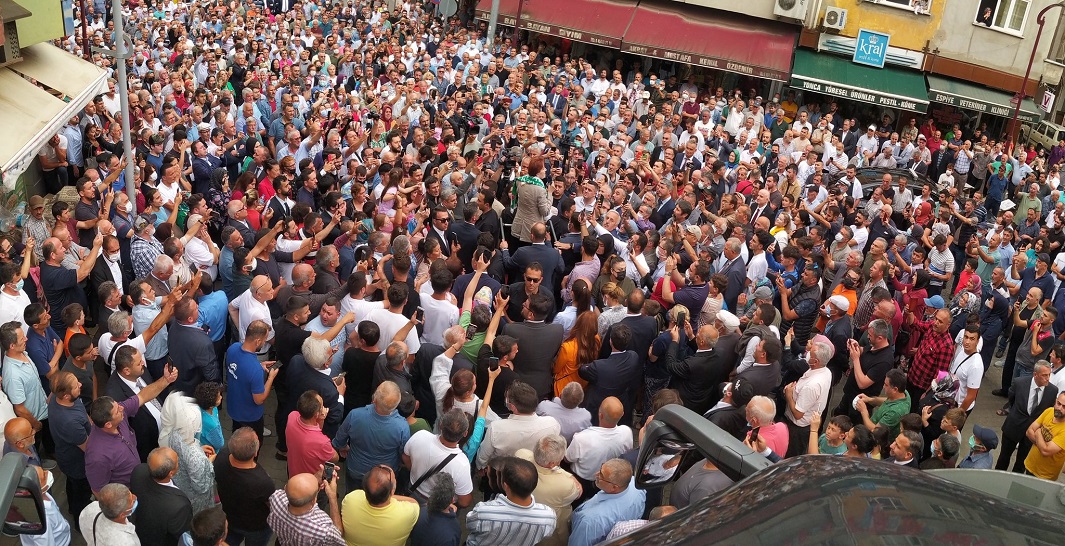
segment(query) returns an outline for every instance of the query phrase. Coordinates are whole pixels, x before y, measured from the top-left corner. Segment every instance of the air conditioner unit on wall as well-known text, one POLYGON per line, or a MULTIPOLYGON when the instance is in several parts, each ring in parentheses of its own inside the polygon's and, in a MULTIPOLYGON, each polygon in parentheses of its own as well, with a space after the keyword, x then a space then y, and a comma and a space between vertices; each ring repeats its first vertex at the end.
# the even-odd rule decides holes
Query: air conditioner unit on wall
POLYGON ((778 17, 787 18, 802 21, 806 18, 809 8, 811 4, 811 0, 774 0, 774 14, 778 17))
POLYGON ((823 26, 827 29, 841 30, 846 26, 847 10, 839 7, 828 7, 826 9, 823 21, 823 26))

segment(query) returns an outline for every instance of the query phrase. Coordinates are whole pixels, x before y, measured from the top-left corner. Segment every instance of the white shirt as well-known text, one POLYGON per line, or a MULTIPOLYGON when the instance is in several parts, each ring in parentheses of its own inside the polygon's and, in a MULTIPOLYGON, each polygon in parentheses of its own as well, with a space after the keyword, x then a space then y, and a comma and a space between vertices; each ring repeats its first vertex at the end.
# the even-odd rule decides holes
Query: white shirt
POLYGON ((595 426, 590 427, 575 434, 566 452, 566 459, 572 463, 572 471, 578 476, 587 480, 593 480, 596 473, 605 461, 619 456, 632 448, 633 444, 633 436, 631 428, 622 424, 612 428, 606 428, 595 426))
MULTIPOLYGON (((292 253, 299 249, 302 244, 302 240, 295 240, 279 237, 276 246, 275 251, 286 252, 292 253)), ((294 263, 278 261, 278 265, 281 275, 288 284, 292 285, 292 272, 296 264, 294 263)))
MULTIPOLYGON (((380 330, 380 338, 378 344, 378 349, 383 352, 396 334, 409 322, 409 319, 401 314, 393 312, 384 308, 380 308, 370 312, 366 319, 377 324, 380 330)), ((416 328, 411 328, 406 337, 405 341, 409 354, 415 354, 420 348, 420 341, 418 337, 416 328)))
MULTIPOLYGON (((460 496, 473 493, 470 464, 469 460, 459 448, 450 448, 443 445, 437 436, 427 431, 423 430, 413 434, 404 447, 404 453, 411 458, 411 467, 410 474, 412 483, 438 465, 444 458, 453 453, 458 454, 439 472, 445 472, 451 475, 455 483, 455 493, 460 496)), ((438 475, 426 478, 416 491, 425 497, 429 496, 435 484, 438 475)))
POLYGON ((424 310, 424 327, 420 342, 444 345, 443 333, 450 327, 458 324, 459 316, 459 310, 457 306, 446 299, 438 300, 431 297, 421 298, 421 305, 424 310))
MULTIPOLYGON (((959 382, 959 389, 956 395, 956 400, 960 405, 964 400, 967 395, 969 389, 980 389, 982 378, 984 374, 983 364, 979 349, 971 355, 965 354, 964 349, 956 351, 950 366, 951 372, 955 375, 959 382)), ((975 400, 966 408, 960 408, 967 411, 971 410, 975 405, 975 400)))
POLYGON ((255 320, 261 320, 265 322, 269 329, 267 339, 272 339, 274 335, 273 323, 267 303, 256 300, 252 294, 250 287, 230 303, 230 308, 235 308, 238 312, 238 327, 239 341, 243 343, 248 326, 255 320))
POLYGON ((825 367, 815 369, 810 369, 805 372, 796 383, 794 394, 796 409, 803 413, 803 417, 798 420, 792 412, 790 406, 786 410, 785 414, 793 423, 800 427, 809 426, 813 415, 819 415, 823 412, 827 405, 832 386, 832 372, 825 367))
POLYGON ((71 527, 50 493, 45 493, 43 497, 44 511, 44 518, 48 523, 43 535, 20 535, 21 545, 26 546, 69 546, 71 539, 71 527))
POLYGON ((371 311, 383 308, 383 302, 373 302, 362 299, 355 299, 349 295, 341 298, 340 303, 341 316, 345 315, 349 312, 353 313, 355 317, 353 324, 357 325, 361 321, 366 319, 371 311))
POLYGON ((28 326, 25 322, 24 317, 24 312, 31 302, 24 290, 19 290, 18 295, 13 296, 0 288, 0 325, 15 321, 21 323, 24 334, 28 332, 28 326))
MULTIPOLYGON (((429 381, 436 403, 437 415, 443 415, 442 402, 447 391, 451 386, 450 381, 453 359, 442 353, 433 359, 431 374, 429 381)), ((462 402, 456 398, 452 407, 460 409, 469 415, 476 415, 482 400, 474 394, 470 402, 462 402)), ((492 422, 501 419, 489 406, 485 417, 486 423, 492 422)), ((437 420, 433 430, 439 431, 439 420, 437 420)))
POLYGON ((486 428, 484 437, 476 458, 477 468, 484 468, 491 459, 497 456, 510 456, 519 449, 524 448, 533 450, 541 438, 548 435, 556 435, 560 433, 560 425, 554 418, 545 416, 512 414, 507 418, 495 422, 486 428))
POLYGON ((751 282, 752 285, 757 283, 765 277, 768 270, 768 264, 764 252, 761 252, 752 257, 746 267, 747 277, 751 282))
MULTIPOLYGON (((124 383, 136 394, 148 386, 147 385, 142 377, 132 382, 120 375, 117 377, 124 383)), ((148 410, 157 422, 157 425, 161 425, 161 406, 154 403, 147 402, 142 405, 141 409, 148 410)))
POLYGON ((1056 386, 1059 392, 1065 392, 1065 366, 1056 371, 1052 371, 1050 383, 1056 386))
POLYGON ((111 335, 105 335, 100 338, 98 345, 99 353, 108 365, 110 372, 113 373, 115 368, 113 361, 110 357, 112 349, 117 345, 127 345, 133 347, 142 354, 146 352, 146 346, 143 335, 139 335, 124 342, 114 342, 111 335))
POLYGON ((194 237, 186 243, 184 257, 196 270, 203 271, 213 279, 217 279, 218 268, 215 259, 208 246, 208 244, 198 237, 194 237))
MULTIPOLYGON (((117 260, 113 262, 107 259, 102 255, 97 259, 102 259, 110 271, 112 279, 115 283, 120 295, 124 295, 123 279, 121 267, 121 259, 117 260)), ((212 277, 213 280, 216 277, 212 277)))

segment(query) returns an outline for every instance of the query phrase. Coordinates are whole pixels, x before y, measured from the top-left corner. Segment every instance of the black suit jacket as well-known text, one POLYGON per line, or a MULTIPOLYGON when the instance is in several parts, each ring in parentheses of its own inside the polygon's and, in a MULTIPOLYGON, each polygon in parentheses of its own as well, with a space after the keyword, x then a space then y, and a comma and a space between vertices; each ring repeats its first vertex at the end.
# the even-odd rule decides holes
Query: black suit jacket
POLYGON ((458 254, 463 266, 466 271, 473 271, 472 262, 472 255, 477 246, 477 240, 481 232, 475 225, 463 221, 459 221, 452 227, 452 231, 460 246, 458 254))
POLYGON ((651 215, 650 220, 656 227, 657 229, 661 229, 664 224, 672 217, 677 203, 671 196, 670 198, 655 208, 651 215))
MULTIPOLYGON (((141 460, 145 461, 152 450, 158 447, 159 432, 158 423, 148 409, 142 406, 134 416, 128 418, 137 440, 137 449, 141 460)), ((120 377, 116 370, 109 378, 105 386, 104 394, 118 401, 126 400, 136 394, 120 377)), ((142 378, 147 385, 153 381, 146 369, 142 378)))
POLYGON ((555 276, 563 274, 563 260, 558 250, 546 244, 534 244, 518 248, 512 256, 504 250, 504 264, 514 278, 523 275, 526 267, 533 262, 538 262, 542 266, 544 278, 542 284, 550 288, 554 286, 555 276))
POLYGON ((605 398, 612 396, 617 397, 623 404, 625 412, 620 424, 631 425, 635 394, 642 382, 643 373, 641 361, 634 351, 623 351, 581 366, 578 370, 579 376, 589 382, 583 406, 592 414, 592 425, 598 425, 598 409, 605 398))
POLYGON ((742 441, 745 437, 749 427, 747 423, 745 411, 745 406, 738 406, 730 405, 724 407, 709 411, 704 416, 707 420, 723 429, 738 440, 742 441))
POLYGON ((331 438, 335 436, 344 416, 344 405, 340 403, 339 396, 336 386, 330 377, 310 367, 306 362, 301 353, 293 356, 287 368, 286 383, 288 387, 289 408, 296 408, 299 397, 308 390, 314 390, 322 397, 324 405, 330 410, 322 427, 324 434, 331 438))
MULTIPOLYGON (((446 257, 450 257, 451 253, 451 246, 449 241, 441 238, 437 231, 430 227, 428 230, 427 238, 434 239, 440 242, 442 254, 446 257)), ((452 235, 452 230, 449 228, 445 233, 446 236, 450 238, 452 235)))
POLYGON ((482 213, 475 225, 480 232, 492 234, 495 238, 497 243, 502 239, 500 217, 492 208, 489 211, 482 213))
POLYGON ((1040 402, 1030 415, 1028 411, 1033 376, 1015 378, 1010 388, 1008 397, 1010 409, 1002 425, 1003 436, 1018 441, 1026 440, 1026 430, 1037 417, 1048 408, 1052 407, 1058 394, 1058 388, 1052 383, 1048 383, 1043 389, 1040 402))
POLYGON ((658 326, 656 319, 641 314, 634 316, 626 316, 617 323, 610 327, 602 341, 599 358, 608 358, 612 349, 609 341, 613 329, 619 324, 627 325, 630 329, 631 335, 631 341, 629 346, 622 349, 635 352, 642 366, 646 362, 649 348, 657 336, 658 326))
POLYGON ((553 117, 561 117, 569 100, 561 94, 549 93, 546 96, 547 105, 550 107, 550 111, 553 113, 553 117))
MULTIPOLYGON (((123 295, 128 293, 129 285, 133 279, 130 273, 123 263, 118 265, 121 272, 121 278, 117 280, 114 277, 104 258, 100 257, 96 261, 90 274, 90 285, 94 295, 98 290, 100 285, 108 281, 116 282, 122 290, 123 295)), ((106 323, 100 323, 105 325, 106 330, 106 323)))
POLYGON ((514 361, 514 370, 523 382, 530 384, 537 392, 541 399, 549 399, 553 393, 553 364, 563 340, 563 327, 558 324, 520 322, 507 324, 502 333, 514 337, 518 343, 518 354, 514 361))
POLYGON ((187 495, 178 488, 160 484, 151 478, 147 464, 142 463, 132 471, 129 488, 138 498, 138 508, 131 517, 135 525, 137 534, 142 544, 148 545, 173 546, 180 544, 181 535, 190 529, 193 515, 192 505, 187 495))
POLYGON ((255 231, 248 225, 244 222, 240 222, 231 218, 226 221, 226 226, 232 226, 242 235, 244 242, 244 246, 249 249, 253 248, 255 244, 255 231))
POLYGON ((172 386, 172 392, 182 392, 190 396, 194 394, 196 387, 204 381, 222 382, 220 367, 213 343, 208 334, 198 327, 181 325, 172 321, 168 329, 168 350, 171 363, 178 371, 178 378, 172 386))
POLYGON ((718 385, 727 381, 730 370, 724 364, 723 360, 716 350, 698 352, 683 360, 677 360, 678 345, 674 342, 670 344, 665 360, 666 366, 671 375, 670 387, 678 389, 685 406, 702 415, 720 399, 721 390, 718 385))

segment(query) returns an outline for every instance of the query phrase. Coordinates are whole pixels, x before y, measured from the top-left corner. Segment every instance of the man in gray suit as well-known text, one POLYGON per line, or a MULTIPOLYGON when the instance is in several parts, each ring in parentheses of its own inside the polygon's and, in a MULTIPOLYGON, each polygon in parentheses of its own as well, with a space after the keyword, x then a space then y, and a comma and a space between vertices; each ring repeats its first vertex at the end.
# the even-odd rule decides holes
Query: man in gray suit
POLYGON ((522 380, 533 387, 541 400, 550 399, 553 393, 553 363, 563 340, 563 327, 559 324, 546 324, 545 320, 552 307, 550 297, 537 292, 529 297, 521 311, 525 322, 508 324, 504 329, 503 334, 517 339, 519 351, 514 361, 514 369, 522 380))
POLYGON ((1058 393, 1057 387, 1050 382, 1051 376, 1050 363, 1041 359, 1034 366, 1034 376, 1015 378, 1009 391, 1009 410, 1002 426, 1002 438, 999 457, 996 463, 996 470, 1008 470, 1011 457, 1016 450, 1017 456, 1012 471, 1016 473, 1024 473, 1024 462, 1033 443, 1026 438, 1026 431, 1036 417, 1053 405, 1058 393))

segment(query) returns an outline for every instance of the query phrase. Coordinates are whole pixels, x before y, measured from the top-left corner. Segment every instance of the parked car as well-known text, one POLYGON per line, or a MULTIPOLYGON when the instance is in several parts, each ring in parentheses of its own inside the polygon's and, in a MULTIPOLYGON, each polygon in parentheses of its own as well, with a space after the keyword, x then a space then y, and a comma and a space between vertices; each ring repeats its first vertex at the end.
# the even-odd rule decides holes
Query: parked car
POLYGON ((1035 144, 1037 149, 1044 149, 1048 150, 1059 143, 1060 141, 1065 140, 1065 126, 1046 121, 1042 121, 1035 125, 1023 125, 1020 130, 1020 137, 1019 142, 1026 144, 1035 144))
POLYGON ((679 460, 685 457, 706 458, 737 483, 725 490, 616 540, 612 544, 662 544, 677 545, 738 544, 766 545, 847 544, 995 544, 1011 545, 1060 544, 1065 532, 1065 511, 1059 483, 996 470, 961 470, 923 471, 870 459, 825 455, 804 455, 773 464, 701 416, 681 406, 671 405, 661 409, 645 431, 637 471, 637 485, 642 488, 661 487, 678 476, 679 460))

